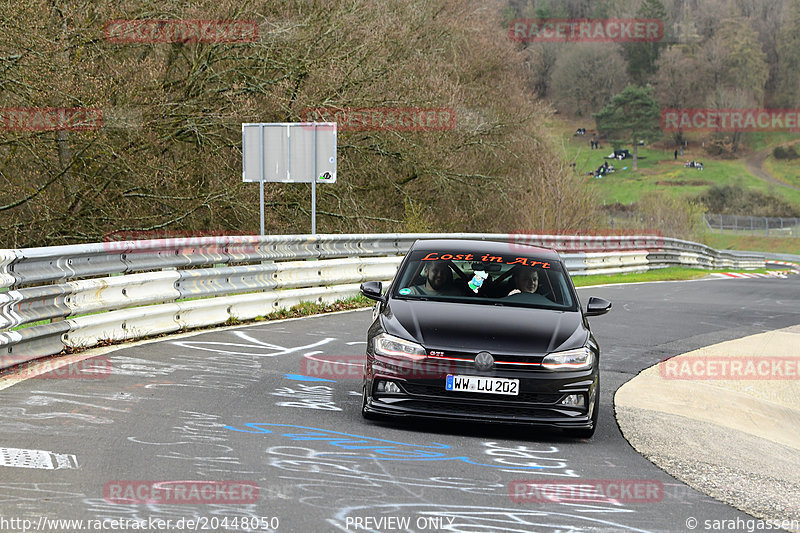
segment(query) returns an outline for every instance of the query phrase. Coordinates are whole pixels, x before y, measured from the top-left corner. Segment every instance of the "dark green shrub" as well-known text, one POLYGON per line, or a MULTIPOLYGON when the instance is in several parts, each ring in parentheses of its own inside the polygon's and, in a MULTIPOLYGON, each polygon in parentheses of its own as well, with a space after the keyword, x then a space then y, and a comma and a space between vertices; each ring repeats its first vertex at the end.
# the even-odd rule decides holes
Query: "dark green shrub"
POLYGON ((800 216, 800 209, 776 196, 758 191, 744 188, 739 185, 716 185, 709 188, 706 192, 699 195, 697 199, 706 206, 708 212, 718 214, 747 215, 767 217, 795 217, 800 216))
POLYGON ((800 158, 800 156, 794 146, 779 146, 774 148, 773 152, 773 156, 777 159, 788 160, 792 160, 800 158))

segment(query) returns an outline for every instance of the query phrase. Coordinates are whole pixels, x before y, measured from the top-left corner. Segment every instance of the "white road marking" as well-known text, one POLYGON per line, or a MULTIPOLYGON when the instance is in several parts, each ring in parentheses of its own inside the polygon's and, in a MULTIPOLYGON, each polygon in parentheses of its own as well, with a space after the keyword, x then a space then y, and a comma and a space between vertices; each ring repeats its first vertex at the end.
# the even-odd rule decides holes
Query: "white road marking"
POLYGON ((63 454, 42 450, 25 449, 0 447, 0 466, 4 466, 22 468, 45 469, 49 470, 60 469, 77 469, 78 465, 76 457, 70 454, 63 454))

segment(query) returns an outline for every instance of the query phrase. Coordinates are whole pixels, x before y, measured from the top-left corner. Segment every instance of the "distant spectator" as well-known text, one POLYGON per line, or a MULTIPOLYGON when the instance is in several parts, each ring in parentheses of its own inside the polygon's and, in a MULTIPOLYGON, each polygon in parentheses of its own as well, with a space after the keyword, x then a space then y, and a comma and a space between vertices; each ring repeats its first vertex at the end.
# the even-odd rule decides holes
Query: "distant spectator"
POLYGON ((678 156, 678 152, 677 148, 674 152, 674 158, 676 161, 678 156))

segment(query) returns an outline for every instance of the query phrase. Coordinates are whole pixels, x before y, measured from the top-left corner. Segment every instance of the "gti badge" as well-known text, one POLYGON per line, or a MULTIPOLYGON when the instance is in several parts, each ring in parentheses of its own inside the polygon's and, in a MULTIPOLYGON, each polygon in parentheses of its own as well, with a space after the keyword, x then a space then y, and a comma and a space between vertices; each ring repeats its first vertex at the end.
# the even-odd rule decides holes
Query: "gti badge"
POLYGON ((476 369, 483 371, 490 370, 494 365, 495 360, 489 352, 483 351, 477 354, 475 358, 474 362, 476 369))

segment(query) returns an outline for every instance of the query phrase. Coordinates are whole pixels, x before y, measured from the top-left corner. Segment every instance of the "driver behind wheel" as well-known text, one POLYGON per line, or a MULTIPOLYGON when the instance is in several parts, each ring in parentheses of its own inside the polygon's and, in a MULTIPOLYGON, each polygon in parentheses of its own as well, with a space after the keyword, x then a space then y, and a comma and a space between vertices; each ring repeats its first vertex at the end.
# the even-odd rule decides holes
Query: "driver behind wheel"
POLYGON ((536 270, 529 268, 515 267, 515 270, 512 275, 515 288, 508 293, 508 296, 521 293, 535 293, 537 290, 539 282, 539 274, 536 270))
POLYGON ((417 285, 410 287, 411 294, 421 295, 460 296, 465 294, 465 290, 454 283, 452 271, 446 261, 437 260, 430 263, 425 266, 425 276, 426 280, 424 284, 417 285))

